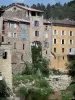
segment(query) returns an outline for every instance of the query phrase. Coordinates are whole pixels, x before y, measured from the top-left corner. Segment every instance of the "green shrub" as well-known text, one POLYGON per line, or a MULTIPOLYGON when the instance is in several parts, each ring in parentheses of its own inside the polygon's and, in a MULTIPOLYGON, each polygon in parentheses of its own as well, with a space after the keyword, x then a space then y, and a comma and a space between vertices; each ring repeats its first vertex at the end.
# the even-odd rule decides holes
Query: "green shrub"
POLYGON ((28 85, 24 87, 21 87, 19 90, 19 92, 20 96, 26 98, 26 100, 38 100, 39 97, 39 100, 49 100, 48 96, 53 93, 53 91, 51 87, 50 87, 48 82, 44 79, 40 77, 38 77, 32 81, 34 81, 34 83, 33 84, 28 86, 28 85))
POLYGON ((37 99, 42 100, 49 100, 48 96, 51 95, 49 94, 54 92, 49 88, 39 88, 33 87, 32 89, 32 87, 28 89, 24 87, 21 87, 19 91, 20 95, 20 96, 24 96, 26 99, 27 100, 39 100, 37 99))
POLYGON ((8 97, 10 93, 9 90, 9 89, 6 84, 4 80, 0 80, 0 98, 4 98, 8 97))

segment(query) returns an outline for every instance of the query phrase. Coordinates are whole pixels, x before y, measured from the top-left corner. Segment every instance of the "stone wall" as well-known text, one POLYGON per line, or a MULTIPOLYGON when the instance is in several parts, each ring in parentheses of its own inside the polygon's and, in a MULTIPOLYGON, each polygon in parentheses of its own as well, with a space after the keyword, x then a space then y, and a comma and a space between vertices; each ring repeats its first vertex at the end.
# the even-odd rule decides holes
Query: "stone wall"
POLYGON ((64 90, 68 87, 71 82, 71 77, 70 77, 67 75, 52 75, 54 76, 50 76, 50 78, 49 83, 51 87, 52 85, 52 88, 56 91, 64 90))
POLYGON ((12 89, 12 72, 11 59, 11 46, 9 45, 1 45, 0 48, 0 71, 2 75, 3 79, 5 79, 6 82, 10 89, 12 89), (7 52, 7 58, 5 60, 2 56, 4 55, 2 54, 1 56, 1 51, 3 54, 3 52, 7 52), (4 51, 2 52, 2 48, 4 51))

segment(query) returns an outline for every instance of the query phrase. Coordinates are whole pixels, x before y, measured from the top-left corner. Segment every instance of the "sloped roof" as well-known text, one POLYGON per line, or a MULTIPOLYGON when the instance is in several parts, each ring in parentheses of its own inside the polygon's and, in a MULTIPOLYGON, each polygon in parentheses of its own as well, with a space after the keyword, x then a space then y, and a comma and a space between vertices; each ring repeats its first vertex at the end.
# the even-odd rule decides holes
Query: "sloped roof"
POLYGON ((28 10, 31 11, 41 12, 42 14, 43 11, 35 9, 25 6, 23 6, 19 4, 14 4, 10 6, 5 9, 8 9, 13 6, 16 6, 22 9, 28 10))
POLYGON ((54 24, 58 24, 71 25, 75 25, 75 21, 67 20, 52 20, 50 21, 54 24))
POLYGON ((5 21, 10 21, 21 22, 25 22, 29 23, 31 22, 23 19, 15 18, 9 19, 11 18, 6 18, 5 21))
POLYGON ((45 18, 44 23, 48 23, 49 24, 50 23, 54 25, 64 25, 71 26, 75 26, 75 21, 69 20, 50 20, 46 19, 45 18))

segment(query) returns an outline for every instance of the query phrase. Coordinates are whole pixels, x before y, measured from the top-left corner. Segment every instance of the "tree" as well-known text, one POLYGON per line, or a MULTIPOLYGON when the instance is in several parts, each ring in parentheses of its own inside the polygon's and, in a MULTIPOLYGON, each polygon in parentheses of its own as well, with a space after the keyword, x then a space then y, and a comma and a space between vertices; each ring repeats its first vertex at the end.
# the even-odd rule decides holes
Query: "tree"
POLYGON ((71 56, 68 56, 68 62, 69 60, 68 68, 69 72, 68 70, 68 75, 70 75, 72 79, 72 82, 70 86, 70 91, 74 92, 73 93, 73 96, 75 96, 75 56, 71 55, 73 56, 69 55, 71 56))
POLYGON ((37 47, 36 46, 32 46, 32 64, 33 64, 32 68, 34 69, 34 73, 37 73, 38 69, 42 75, 49 75, 49 61, 42 57, 42 50, 41 46, 37 47))

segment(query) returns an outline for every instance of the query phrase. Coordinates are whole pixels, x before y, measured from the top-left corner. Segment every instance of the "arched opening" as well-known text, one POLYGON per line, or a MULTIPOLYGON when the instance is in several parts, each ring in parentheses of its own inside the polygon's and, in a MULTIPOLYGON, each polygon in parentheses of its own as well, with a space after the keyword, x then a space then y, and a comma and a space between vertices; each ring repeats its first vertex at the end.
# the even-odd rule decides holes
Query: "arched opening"
POLYGON ((41 47, 42 47, 42 45, 40 41, 33 41, 32 44, 32 46, 41 47))

